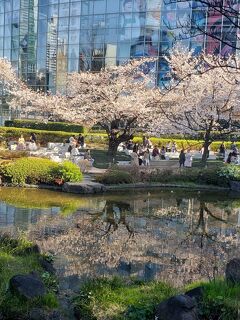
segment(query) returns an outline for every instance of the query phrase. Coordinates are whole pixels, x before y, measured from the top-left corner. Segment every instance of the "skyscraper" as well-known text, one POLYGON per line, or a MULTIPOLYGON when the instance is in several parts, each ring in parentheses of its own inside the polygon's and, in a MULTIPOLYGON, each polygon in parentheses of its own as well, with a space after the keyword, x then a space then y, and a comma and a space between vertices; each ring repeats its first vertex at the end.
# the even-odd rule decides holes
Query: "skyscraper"
MULTIPOLYGON (((160 85, 164 83, 168 70, 168 66, 164 58, 177 40, 197 54, 203 50, 208 53, 225 55, 234 52, 233 48, 237 41, 237 31, 226 18, 211 12, 208 8, 195 1, 176 2, 164 0, 0 0, 0 56, 10 59, 19 76, 34 88, 46 91, 65 92, 66 76, 68 72, 89 70, 96 71, 107 65, 118 65, 131 58, 143 56, 151 56, 158 57, 158 61, 154 66, 156 83, 160 85), (219 41, 193 29, 190 37, 184 29, 184 25, 195 22, 201 29, 217 34, 223 41, 219 41)), ((240 0, 231 0, 233 5, 238 10, 240 0)))

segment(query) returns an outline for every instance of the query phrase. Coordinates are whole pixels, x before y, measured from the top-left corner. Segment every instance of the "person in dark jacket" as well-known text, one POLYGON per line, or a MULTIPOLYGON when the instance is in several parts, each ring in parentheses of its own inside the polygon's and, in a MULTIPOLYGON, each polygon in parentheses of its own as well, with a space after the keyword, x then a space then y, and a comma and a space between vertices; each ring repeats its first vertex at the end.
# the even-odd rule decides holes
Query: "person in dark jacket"
POLYGON ((184 149, 182 149, 179 156, 179 162, 180 168, 183 167, 184 167, 185 160, 185 156, 184 149))

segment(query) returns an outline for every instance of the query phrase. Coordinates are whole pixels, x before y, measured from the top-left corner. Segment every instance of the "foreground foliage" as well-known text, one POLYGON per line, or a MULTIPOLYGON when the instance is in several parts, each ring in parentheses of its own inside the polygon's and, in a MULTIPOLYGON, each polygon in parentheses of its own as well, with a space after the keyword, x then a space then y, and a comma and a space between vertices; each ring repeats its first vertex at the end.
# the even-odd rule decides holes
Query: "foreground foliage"
POLYGON ((81 319, 86 320, 121 320, 126 319, 137 320, 141 319, 142 320, 153 319, 155 305, 165 299, 175 294, 176 290, 170 287, 169 285, 158 282, 151 282, 147 283, 135 280, 130 280, 126 281, 119 278, 107 279, 98 279, 87 282, 81 289, 80 295, 74 300, 76 311, 82 315, 81 319))
POLYGON ((58 307, 58 302, 56 297, 57 283, 56 278, 43 270, 40 265, 39 259, 40 255, 31 250, 32 244, 24 238, 18 239, 12 239, 7 236, 2 236, 0 240, 0 311, 6 320, 15 319, 24 319, 32 308, 36 307, 41 308, 52 309, 58 307), (14 275, 21 274, 27 274, 33 271, 38 272, 38 273, 44 282, 47 289, 47 294, 41 298, 36 298, 29 300, 12 293, 8 290, 9 281, 14 275))
MULTIPOLYGON (((175 289, 164 283, 155 281, 151 282, 146 282, 128 279, 113 278, 111 279, 101 278, 88 281, 81 289, 79 296, 74 299, 75 309, 77 314, 81 314, 81 319, 86 320, 140 320, 150 320, 154 319, 155 307, 164 300, 178 293, 182 293, 180 289, 175 289)), ((199 284, 203 287, 204 293, 203 298, 200 304, 200 315, 202 320, 214 320, 218 319, 225 320, 230 320, 237 319, 238 309, 240 306, 240 285, 236 286, 232 286, 223 280, 218 280, 207 283, 203 283, 199 284)), ((196 283, 185 289, 187 290, 196 287, 196 283)))
MULTIPOLYGON (((197 286, 202 286, 204 290, 203 298, 200 307, 200 312, 202 319, 213 320, 219 320, 217 319, 225 320, 229 320, 238 319, 238 311, 240 307, 240 285, 235 285, 231 284, 224 280, 220 279, 215 280, 207 283, 198 283, 197 286)), ((197 285, 193 284, 188 287, 194 288, 197 285)))
POLYGON ((53 161, 47 159, 37 158, 29 158, 21 158, 14 161, 10 163, 4 164, 0 167, 0 172, 3 178, 3 180, 14 185, 35 184, 43 183, 44 184, 54 184, 58 180, 66 182, 76 182, 82 180, 82 175, 79 167, 72 163, 68 161, 59 164, 53 161))

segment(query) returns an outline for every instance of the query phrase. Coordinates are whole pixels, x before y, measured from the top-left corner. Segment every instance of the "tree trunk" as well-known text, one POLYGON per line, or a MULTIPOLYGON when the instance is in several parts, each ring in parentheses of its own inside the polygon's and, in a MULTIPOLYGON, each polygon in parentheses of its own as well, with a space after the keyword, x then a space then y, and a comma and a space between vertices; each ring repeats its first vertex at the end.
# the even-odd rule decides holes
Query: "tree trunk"
POLYGON ((202 158, 202 162, 203 166, 206 166, 207 160, 209 156, 209 146, 210 146, 212 141, 211 139, 211 135, 212 125, 213 121, 211 119, 211 122, 206 130, 204 138, 203 151, 202 158))
POLYGON ((119 139, 116 137, 109 137, 108 152, 108 154, 109 162, 114 163, 116 159, 117 151, 118 147, 120 143, 119 139))
POLYGON ((206 166, 207 160, 209 156, 209 147, 211 143, 210 141, 205 141, 203 147, 203 149, 202 160, 201 160, 203 165, 206 166))

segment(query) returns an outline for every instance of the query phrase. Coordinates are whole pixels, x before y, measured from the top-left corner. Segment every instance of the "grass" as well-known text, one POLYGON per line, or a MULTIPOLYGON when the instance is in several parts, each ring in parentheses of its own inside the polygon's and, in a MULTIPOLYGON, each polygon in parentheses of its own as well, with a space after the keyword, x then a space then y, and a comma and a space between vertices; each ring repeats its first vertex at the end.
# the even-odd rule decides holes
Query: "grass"
MULTIPOLYGON (((91 154, 94 159, 94 167, 100 168, 104 168, 104 169, 109 167, 109 160, 107 152, 107 150, 97 149, 91 149, 91 154)), ((121 152, 118 152, 117 154, 116 161, 130 161, 131 159, 131 157, 121 152)))
POLYGON ((30 242, 24 239, 15 240, 5 236, 0 239, 0 312, 4 315, 4 319, 16 319, 16 315, 18 316, 17 320, 27 315, 28 311, 35 307, 50 309, 58 306, 58 303, 55 292, 57 286, 55 276, 49 275, 48 273, 48 280, 45 282, 44 274, 46 278, 46 272, 43 271, 39 261, 40 255, 34 252, 26 253, 28 248, 32 246, 30 242), (42 278, 46 286, 48 292, 43 298, 35 298, 31 300, 27 300, 23 297, 11 293, 8 289, 9 285, 9 281, 14 275, 21 274, 27 274, 33 271, 37 272, 42 278))
POLYGON ((82 320, 150 320, 154 319, 155 307, 162 301, 176 294, 184 292, 200 285, 204 288, 204 293, 203 300, 200 306, 200 312, 204 320, 230 320, 237 319, 238 313, 240 306, 240 285, 236 286, 232 286, 223 280, 217 280, 207 283, 195 283, 183 289, 175 289, 164 283, 160 282, 146 282, 129 279, 121 279, 116 277, 111 279, 103 278, 88 281, 82 287, 79 295, 74 300, 75 310, 80 314, 82 320))
POLYGON ((122 320, 126 319, 135 320, 142 320, 153 319, 154 313, 154 309, 157 303, 175 294, 176 290, 172 288, 168 285, 160 282, 143 282, 135 280, 125 280, 118 278, 109 279, 103 278, 101 279, 91 280, 84 284, 78 297, 74 301, 76 310, 80 312, 82 320, 122 320))
POLYGON ((201 314, 204 319, 213 320, 219 319, 224 320, 231 320, 238 319, 239 312, 240 308, 240 284, 236 285, 231 284, 222 279, 218 279, 207 283, 202 282, 189 286, 188 289, 193 289, 194 287, 201 286, 204 288, 204 292, 203 299, 201 305, 201 314))

